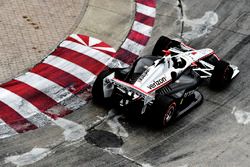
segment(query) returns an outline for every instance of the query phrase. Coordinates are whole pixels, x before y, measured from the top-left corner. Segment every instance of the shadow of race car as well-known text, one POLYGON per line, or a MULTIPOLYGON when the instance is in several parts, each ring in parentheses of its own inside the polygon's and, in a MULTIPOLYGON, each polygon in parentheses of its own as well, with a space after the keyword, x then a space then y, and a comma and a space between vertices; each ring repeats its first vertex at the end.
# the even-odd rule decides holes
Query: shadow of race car
POLYGON ((181 42, 169 38, 164 36, 161 36, 156 43, 153 49, 152 56, 146 56, 138 58, 131 66, 124 68, 110 68, 105 70, 99 74, 92 88, 92 93, 94 102, 105 105, 110 105, 113 107, 118 107, 126 111, 132 111, 136 114, 142 116, 147 115, 151 121, 160 126, 165 127, 178 116, 184 113, 192 108, 201 104, 203 97, 201 93, 198 90, 199 85, 205 80, 212 88, 221 89, 227 86, 239 73, 238 67, 220 59, 212 49, 203 49, 197 50, 190 47, 181 42))

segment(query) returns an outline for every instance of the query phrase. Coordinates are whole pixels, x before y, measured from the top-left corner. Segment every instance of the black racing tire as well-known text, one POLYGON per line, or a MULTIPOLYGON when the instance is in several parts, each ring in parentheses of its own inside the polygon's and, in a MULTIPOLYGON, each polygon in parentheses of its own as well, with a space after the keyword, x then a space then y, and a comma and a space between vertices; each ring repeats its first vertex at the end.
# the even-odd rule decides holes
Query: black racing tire
POLYGON ((109 107, 111 102, 110 103, 110 98, 106 98, 104 97, 103 86, 103 82, 104 78, 108 76, 108 75, 112 73, 113 72, 109 69, 106 69, 100 73, 97 77, 94 83, 92 88, 92 92, 93 102, 99 105, 103 105, 104 106, 109 107))
POLYGON ((177 114, 177 104, 174 99, 171 98, 167 96, 163 96, 161 95, 157 97, 153 105, 151 113, 152 115, 154 125, 161 128, 166 127, 176 118, 177 114))
POLYGON ((220 60, 222 61, 219 61, 214 64, 215 66, 210 79, 210 84, 211 88, 217 89, 221 89, 225 87, 230 83, 232 75, 233 75, 233 70, 227 62, 220 60))
POLYGON ((154 56, 163 56, 166 54, 162 51, 164 50, 168 50, 169 48, 169 46, 172 40, 167 37, 163 36, 161 36, 157 41, 153 49, 152 54, 154 56))

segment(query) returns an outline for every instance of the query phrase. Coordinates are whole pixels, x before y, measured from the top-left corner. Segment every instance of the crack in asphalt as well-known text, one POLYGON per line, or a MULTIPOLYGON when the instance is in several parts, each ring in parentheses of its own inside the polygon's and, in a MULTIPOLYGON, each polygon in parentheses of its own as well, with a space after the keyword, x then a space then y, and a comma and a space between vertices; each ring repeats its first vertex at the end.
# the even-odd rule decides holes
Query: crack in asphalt
POLYGON ((181 11, 181 15, 183 18, 184 15, 182 1, 180 0, 177 1, 179 2, 178 7, 179 7, 181 11))
POLYGON ((224 31, 232 32, 233 33, 244 36, 248 36, 248 34, 243 34, 245 33, 238 32, 235 30, 231 30, 227 28, 223 28, 218 26, 213 26, 213 28, 224 31))
POLYGON ((167 160, 168 164, 170 162, 176 161, 181 159, 185 159, 184 158, 192 155, 193 154, 195 153, 192 151, 190 152, 189 152, 182 154, 172 157, 171 157, 167 160))
MULTIPOLYGON (((143 163, 141 163, 137 161, 132 158, 125 156, 127 155, 119 154, 120 153, 117 154, 110 152, 112 154, 117 155, 135 164, 141 167, 145 167, 146 165, 143 163)), ((119 162, 112 164, 114 165, 118 164, 123 161, 119 161, 119 162)), ((151 165, 147 164, 149 167, 151 167, 151 165)))
POLYGON ((184 12, 182 2, 182 0, 178 0, 178 5, 176 6, 180 9, 181 17, 180 19, 181 23, 181 29, 180 36, 182 39, 184 28, 184 19, 183 21, 184 16, 184 12))

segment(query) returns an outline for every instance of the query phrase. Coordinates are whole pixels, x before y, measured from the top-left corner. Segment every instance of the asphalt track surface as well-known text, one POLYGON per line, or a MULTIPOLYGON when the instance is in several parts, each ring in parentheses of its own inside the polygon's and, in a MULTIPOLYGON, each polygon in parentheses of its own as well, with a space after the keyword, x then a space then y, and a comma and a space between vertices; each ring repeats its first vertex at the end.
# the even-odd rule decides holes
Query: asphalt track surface
MULTIPOLYGON (((219 92, 211 90, 204 85, 200 89, 204 96, 204 100, 203 104, 179 119, 176 123, 165 129, 161 130, 157 130, 143 123, 130 120, 109 114, 110 118, 106 120, 97 122, 97 116, 104 117, 109 112, 101 107, 93 105, 91 102, 82 108, 67 116, 67 119, 76 122, 85 126, 95 123, 91 127, 97 129, 88 132, 84 140, 77 140, 73 142, 65 142, 63 139, 63 130, 55 126, 50 126, 2 140, 1 139, 0 162, 2 166, 16 166, 5 159, 7 156, 22 154, 31 150, 35 147, 40 148, 49 148, 48 154, 45 158, 30 165, 31 166, 144 166, 148 165, 157 166, 249 166, 250 142, 250 137, 249 124, 244 124, 237 118, 250 110, 249 101, 249 79, 248 68, 250 64, 248 58, 250 50, 249 42, 250 26, 249 19, 250 5, 250 1, 230 1, 224 0, 218 1, 216 0, 206 1, 191 0, 187 2, 185 1, 178 7, 179 2, 173 1, 157 1, 157 8, 156 23, 154 28, 152 37, 142 55, 150 54, 155 41, 163 34, 172 37, 178 37, 175 35, 182 35, 189 45, 195 48, 202 48, 206 47, 213 48, 219 56, 227 60, 236 65, 240 68, 241 73, 226 89, 219 92), (197 19, 205 24, 190 27, 189 23, 197 23, 197 19), (122 138, 113 136, 106 131, 111 131, 122 138), (212 12, 208 14, 212 20, 206 19, 206 12, 212 12), (118 149, 108 150, 107 147, 114 147, 118 149), (182 26, 182 17, 184 21, 184 26, 182 26), (115 131, 119 125, 118 131, 115 131), (204 34, 199 37, 199 34, 204 34)), ((245 114, 244 118, 246 121, 249 116, 245 114)))

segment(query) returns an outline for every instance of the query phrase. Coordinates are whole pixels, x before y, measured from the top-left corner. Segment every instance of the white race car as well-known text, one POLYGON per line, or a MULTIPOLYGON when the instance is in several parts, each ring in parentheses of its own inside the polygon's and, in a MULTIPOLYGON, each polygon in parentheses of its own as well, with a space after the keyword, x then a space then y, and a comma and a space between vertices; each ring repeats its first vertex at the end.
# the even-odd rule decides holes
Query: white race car
POLYGON ((129 68, 119 68, 107 69, 99 74, 93 86, 92 92, 94 101, 100 104, 109 105, 122 108, 127 112, 132 112, 137 115, 145 116, 149 117, 151 121, 161 126, 165 126, 175 118, 183 113, 196 106, 202 102, 202 95, 197 89, 201 82, 201 81, 206 80, 212 88, 220 89, 223 88, 229 84, 232 79, 236 77, 239 72, 238 67, 237 67, 222 60, 216 55, 212 49, 204 49, 196 50, 184 44, 184 43, 173 40, 163 36, 158 39, 151 56, 146 56, 138 58, 129 68))

